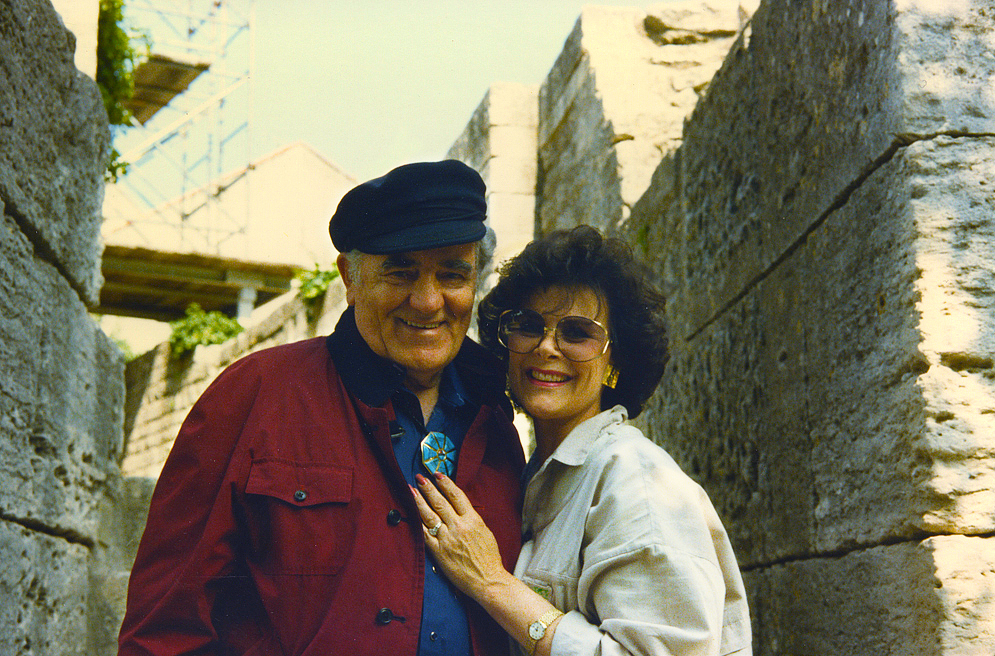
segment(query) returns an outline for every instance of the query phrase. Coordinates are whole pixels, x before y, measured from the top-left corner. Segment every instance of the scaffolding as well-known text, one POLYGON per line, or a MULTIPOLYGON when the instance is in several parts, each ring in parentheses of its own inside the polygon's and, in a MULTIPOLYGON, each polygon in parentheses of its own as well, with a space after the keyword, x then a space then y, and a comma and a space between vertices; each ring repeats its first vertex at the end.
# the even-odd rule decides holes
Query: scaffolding
POLYGON ((114 139, 128 170, 115 184, 108 186, 104 207, 104 235, 105 243, 172 251, 236 256, 247 247, 250 194, 245 191, 236 206, 218 201, 227 188, 250 171, 251 84, 253 60, 253 0, 128 0, 125 20, 149 38, 151 53, 135 70, 136 91, 129 108, 136 119, 114 139))

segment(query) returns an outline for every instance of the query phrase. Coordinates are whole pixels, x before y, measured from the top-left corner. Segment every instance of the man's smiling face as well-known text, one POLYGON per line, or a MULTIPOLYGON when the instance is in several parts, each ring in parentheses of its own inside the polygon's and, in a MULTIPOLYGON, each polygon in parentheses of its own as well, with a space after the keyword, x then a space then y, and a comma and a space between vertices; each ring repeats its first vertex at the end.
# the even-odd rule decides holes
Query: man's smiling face
MULTIPOLYGON (((455 358, 465 336, 471 319, 476 283, 476 243, 386 255, 363 254, 359 260, 359 271, 343 270, 343 279, 347 287, 347 302, 355 307, 356 323, 360 333, 374 352, 398 364, 406 370, 409 381, 423 386, 438 377, 445 366, 455 358)), ((340 257, 340 271, 345 262, 340 257)))

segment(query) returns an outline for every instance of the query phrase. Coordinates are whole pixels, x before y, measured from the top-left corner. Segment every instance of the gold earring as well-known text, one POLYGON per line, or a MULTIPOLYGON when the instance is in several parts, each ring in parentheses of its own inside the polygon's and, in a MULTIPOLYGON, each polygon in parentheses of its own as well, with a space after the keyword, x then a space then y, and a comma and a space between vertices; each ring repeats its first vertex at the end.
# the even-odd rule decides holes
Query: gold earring
POLYGON ((614 389, 617 383, 619 372, 609 363, 604 376, 603 384, 609 388, 614 389))

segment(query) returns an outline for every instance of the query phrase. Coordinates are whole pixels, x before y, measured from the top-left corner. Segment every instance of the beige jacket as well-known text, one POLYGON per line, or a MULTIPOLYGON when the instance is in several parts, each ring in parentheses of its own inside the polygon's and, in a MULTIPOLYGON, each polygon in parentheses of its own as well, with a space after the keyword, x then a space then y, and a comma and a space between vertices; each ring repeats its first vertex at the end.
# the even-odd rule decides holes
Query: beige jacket
POLYGON ((752 655, 750 622, 743 584, 728 537, 705 492, 680 469, 670 456, 627 423, 626 409, 618 405, 576 427, 530 480, 526 489, 523 516, 526 538, 533 536, 523 547, 514 574, 567 614, 557 626, 552 643, 552 655, 620 655, 624 654, 725 655, 752 655))

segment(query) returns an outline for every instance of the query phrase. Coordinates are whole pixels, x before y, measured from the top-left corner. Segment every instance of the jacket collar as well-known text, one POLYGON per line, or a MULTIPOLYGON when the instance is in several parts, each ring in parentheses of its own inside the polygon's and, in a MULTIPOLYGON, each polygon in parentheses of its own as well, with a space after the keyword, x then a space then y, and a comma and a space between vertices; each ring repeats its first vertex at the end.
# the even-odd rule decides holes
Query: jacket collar
MULTIPOLYGON (((350 306, 342 314, 333 332, 326 339, 326 345, 337 371, 347 390, 370 408, 382 406, 403 386, 405 373, 402 367, 391 361, 376 354, 362 337, 355 323, 354 308, 350 306)), ((504 368, 499 360, 474 341, 466 338, 452 364, 461 382, 472 384, 456 387, 469 401, 479 406, 484 404, 499 405, 510 415, 510 403, 504 393, 504 368)))

